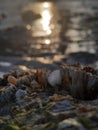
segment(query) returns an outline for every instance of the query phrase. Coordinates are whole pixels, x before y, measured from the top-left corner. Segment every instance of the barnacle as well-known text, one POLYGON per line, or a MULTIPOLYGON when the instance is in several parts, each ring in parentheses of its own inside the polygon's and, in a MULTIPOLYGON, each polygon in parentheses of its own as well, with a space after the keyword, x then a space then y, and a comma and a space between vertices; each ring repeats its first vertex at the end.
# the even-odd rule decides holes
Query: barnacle
POLYGON ((52 72, 51 72, 49 76, 48 75, 48 80, 49 84, 53 86, 60 85, 61 83, 61 79, 62 81, 60 70, 56 70, 52 72))
POLYGON ((33 73, 34 74, 24 75, 22 76, 17 79, 17 84, 19 87, 22 83, 23 84, 27 86, 30 86, 31 82, 35 79, 35 74, 33 73))
POLYGON ((36 81, 41 85, 43 89, 47 89, 48 84, 48 80, 47 80, 50 73, 50 71, 46 69, 38 69, 36 73, 36 81))
POLYGON ((68 90, 69 90, 70 94, 74 97, 80 99, 93 99, 97 97, 98 91, 98 76, 95 74, 97 74, 97 70, 93 69, 95 68, 89 67, 85 67, 70 65, 66 65, 62 67, 61 72, 62 77, 63 81, 63 86, 65 86, 65 89, 68 90))
POLYGON ((61 68, 57 70, 52 71, 48 77, 48 83, 55 88, 56 91, 58 86, 59 88, 59 85, 61 90, 63 89, 67 91, 75 98, 87 100, 93 99, 97 98, 98 92, 98 77, 97 73, 98 73, 95 69, 89 66, 83 67, 79 64, 70 65, 64 64, 66 65, 61 66, 61 68))
POLYGON ((98 70, 96 70, 93 68, 88 66, 84 67, 83 68, 80 64, 70 65, 66 65, 61 66, 60 69, 50 72, 49 70, 43 69, 39 69, 33 73, 32 70, 28 72, 20 74, 18 75, 17 73, 19 72, 15 72, 15 74, 8 73, 5 75, 4 76, 2 80, 1 78, 1 86, 6 85, 3 87, 1 87, 0 92, 0 103, 3 104, 4 104, 12 100, 16 95, 16 100, 21 100, 21 98, 19 98, 21 94, 19 93, 17 98, 17 94, 20 90, 20 88, 22 92, 31 94, 36 91, 42 90, 47 91, 45 90, 50 90, 54 92, 55 89, 56 93, 58 90, 64 90, 66 91, 75 98, 79 99, 88 100, 97 98, 98 94, 98 70), (15 77, 16 74, 17 76, 15 77))

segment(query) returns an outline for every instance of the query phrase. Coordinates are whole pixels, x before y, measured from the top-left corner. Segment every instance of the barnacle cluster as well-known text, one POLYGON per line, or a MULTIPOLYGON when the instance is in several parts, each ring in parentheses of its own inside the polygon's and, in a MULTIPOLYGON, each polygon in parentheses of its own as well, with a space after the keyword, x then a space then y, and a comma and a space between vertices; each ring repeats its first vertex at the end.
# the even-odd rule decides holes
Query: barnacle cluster
POLYGON ((58 89, 59 91, 63 89, 67 91, 74 97, 78 99, 83 99, 83 100, 87 99, 87 100, 96 98, 98 94, 98 70, 96 70, 93 68, 89 66, 83 67, 79 64, 74 64, 76 65, 62 65, 60 68, 60 69, 52 71, 52 72, 48 70, 44 69, 39 69, 34 71, 30 70, 28 72, 24 72, 14 71, 8 73, 4 75, 2 79, 0 79, 0 104, 5 104, 12 101, 16 101, 19 105, 24 104, 25 104, 26 100, 29 99, 31 100, 30 96, 31 96, 33 92, 36 92, 45 91, 49 89, 57 90, 58 89))

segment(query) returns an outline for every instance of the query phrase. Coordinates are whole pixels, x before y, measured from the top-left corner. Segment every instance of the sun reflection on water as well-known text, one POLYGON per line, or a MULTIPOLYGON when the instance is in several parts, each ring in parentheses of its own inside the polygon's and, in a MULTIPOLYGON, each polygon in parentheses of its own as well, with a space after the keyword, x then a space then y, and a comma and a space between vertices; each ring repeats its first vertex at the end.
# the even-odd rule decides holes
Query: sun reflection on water
POLYGON ((50 6, 51 5, 47 2, 44 2, 43 5, 44 8, 49 8, 50 6))
POLYGON ((46 39, 45 42, 45 44, 49 45, 51 41, 48 39, 46 39))
MULTIPOLYGON (((37 19, 35 19, 33 20, 31 25, 28 25, 26 26, 27 30, 31 30, 32 32, 32 37, 40 37, 38 38, 42 37, 46 37, 51 35, 52 33, 53 27, 51 27, 51 21, 53 17, 52 18, 53 14, 53 10, 52 12, 53 6, 54 5, 50 2, 46 2, 40 3, 41 2, 37 3, 37 4, 31 6, 30 4, 29 6, 27 7, 33 11, 31 12, 35 12, 33 13, 41 15, 41 17, 37 19), (32 7, 32 6, 33 6, 33 10, 32 7)), ((47 44, 47 40, 45 40, 44 43, 47 44)), ((49 41, 48 44, 50 43, 49 41)))
POLYGON ((41 21, 44 32, 45 30, 47 34, 51 34, 51 30, 49 25, 50 23, 51 18, 50 13, 48 10, 44 10, 42 13, 42 21, 41 21))
POLYGON ((26 25, 27 30, 31 30, 32 26, 31 28, 31 25, 27 24, 29 25, 26 25))
POLYGON ((49 3, 45 3, 47 2, 43 3, 43 7, 44 7, 42 12, 41 15, 42 17, 41 22, 43 29, 46 33, 47 34, 49 34, 47 35, 51 34, 52 30, 51 32, 50 23, 52 15, 49 9, 49 3), (47 7, 47 8, 46 9, 46 7, 47 7))
POLYGON ((27 30, 31 30, 32 36, 33 37, 39 38, 36 40, 39 40, 40 43, 48 45, 52 43, 57 43, 55 42, 59 40, 59 32, 60 28, 58 23, 57 22, 59 18, 55 8, 53 3, 51 2, 37 2, 39 3, 35 3, 32 5, 27 5, 29 6, 24 10, 28 10, 28 8, 36 15, 37 14, 39 14, 41 17, 34 19, 31 24, 27 24, 26 26, 27 30), (56 13, 57 15, 55 15, 56 13))

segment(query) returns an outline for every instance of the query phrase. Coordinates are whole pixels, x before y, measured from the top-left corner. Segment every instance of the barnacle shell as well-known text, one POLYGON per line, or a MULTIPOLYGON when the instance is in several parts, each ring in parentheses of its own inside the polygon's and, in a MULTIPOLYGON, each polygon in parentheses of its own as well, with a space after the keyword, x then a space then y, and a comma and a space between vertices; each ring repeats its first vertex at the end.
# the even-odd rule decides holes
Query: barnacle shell
POLYGON ((47 87, 48 81, 47 83, 48 76, 50 72, 49 70, 45 69, 38 69, 36 75, 36 80, 45 90, 47 87))
POLYGON ((11 76, 8 76, 8 82, 14 85, 17 85, 17 79, 13 76, 9 75, 11 76))
POLYGON ((98 76, 96 74, 96 69, 95 72, 90 70, 93 70, 90 66, 88 70, 88 66, 86 70, 80 66, 68 65, 64 65, 66 66, 63 66, 61 70, 63 84, 62 82, 63 86, 64 84, 65 89, 67 88, 72 96, 79 99, 93 99, 97 97, 98 95, 98 76), (68 80, 63 80, 67 78, 68 80), (68 82, 69 81, 69 84, 68 82))
POLYGON ((34 75, 25 75, 23 76, 18 79, 17 80, 17 84, 19 87, 22 83, 23 84, 27 86, 30 86, 30 84, 34 78, 34 75))
POLYGON ((48 81, 51 86, 61 85, 61 83, 62 79, 60 70, 56 70, 52 72, 51 72, 49 76, 48 77, 48 81))

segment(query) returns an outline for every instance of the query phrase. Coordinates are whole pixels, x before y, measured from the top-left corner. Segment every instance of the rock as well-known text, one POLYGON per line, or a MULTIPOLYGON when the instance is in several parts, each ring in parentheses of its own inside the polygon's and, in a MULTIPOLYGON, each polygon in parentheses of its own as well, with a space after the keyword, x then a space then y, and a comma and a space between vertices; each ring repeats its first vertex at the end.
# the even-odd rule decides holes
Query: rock
POLYGON ((27 96, 28 95, 26 90, 19 89, 17 90, 15 95, 16 99, 17 102, 20 106, 25 105, 25 99, 24 101, 25 96, 27 96))
POLYGON ((80 130, 85 130, 85 128, 81 125, 83 124, 81 124, 75 119, 68 118, 70 119, 63 120, 63 121, 59 123, 59 126, 57 130, 62 130, 66 129, 66 130, 68 129, 73 130, 77 130, 75 129, 80 130))
POLYGON ((13 85, 9 85, 11 86, 4 87, 4 88, 0 90, 0 103, 3 104, 10 102, 14 100, 14 95, 16 91, 16 87, 13 85))
POLYGON ((61 101, 55 104, 55 106, 54 104, 52 108, 53 112, 57 112, 66 111, 66 110, 71 108, 71 104, 69 100, 64 100, 62 101, 61 101))
POLYGON ((27 94, 28 93, 24 90, 20 89, 18 89, 15 95, 16 97, 16 99, 20 99, 24 98, 27 94))

